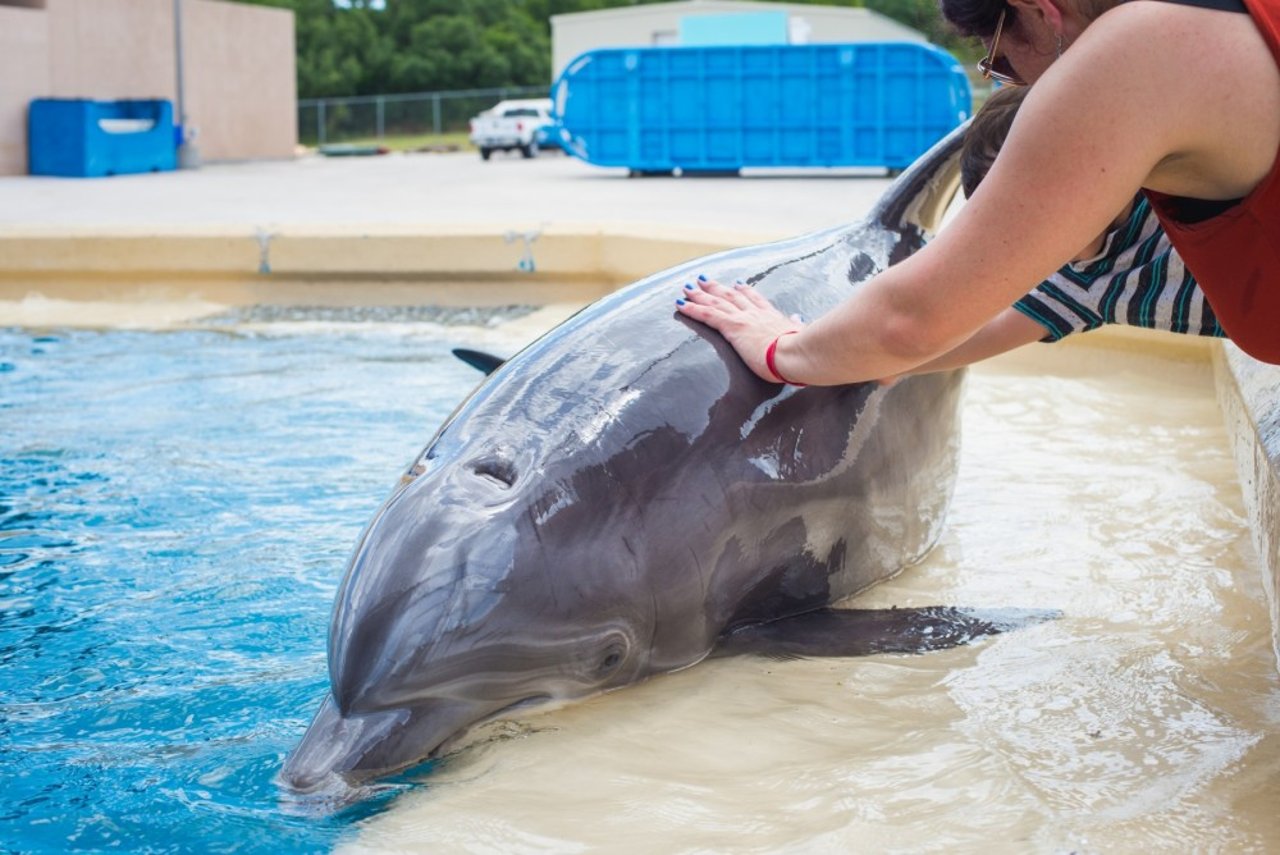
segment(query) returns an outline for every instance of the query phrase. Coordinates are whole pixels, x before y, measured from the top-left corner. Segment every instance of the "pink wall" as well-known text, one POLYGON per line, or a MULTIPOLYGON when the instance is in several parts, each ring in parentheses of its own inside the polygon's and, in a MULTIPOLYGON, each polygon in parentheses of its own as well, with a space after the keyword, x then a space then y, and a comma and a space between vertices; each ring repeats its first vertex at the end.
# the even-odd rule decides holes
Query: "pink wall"
POLYGON ((291 11, 208 0, 187 0, 184 22, 186 110, 199 134, 196 142, 203 157, 216 160, 292 157, 297 141, 297 98, 295 60, 294 17, 291 11))
POLYGON ((0 81, 0 153, 0 174, 20 174, 26 172, 26 112, 28 102, 33 98, 48 94, 51 90, 48 16, 44 11, 0 6, 0 81))
MULTIPOLYGON (((96 98, 171 98, 176 96, 173 0, 48 0, 45 10, 0 7, 0 138, 0 175, 25 173, 26 104, 35 97, 96 98)), ((189 124, 198 130, 197 145, 206 160, 292 157, 296 143, 296 86, 293 15, 291 11, 210 0, 183 0, 185 95, 189 124)))
POLYGON ((51 96, 73 98, 174 97, 175 87, 174 29, 170 2, 166 0, 49 0, 46 10, 50 31, 50 68, 52 79, 51 96))

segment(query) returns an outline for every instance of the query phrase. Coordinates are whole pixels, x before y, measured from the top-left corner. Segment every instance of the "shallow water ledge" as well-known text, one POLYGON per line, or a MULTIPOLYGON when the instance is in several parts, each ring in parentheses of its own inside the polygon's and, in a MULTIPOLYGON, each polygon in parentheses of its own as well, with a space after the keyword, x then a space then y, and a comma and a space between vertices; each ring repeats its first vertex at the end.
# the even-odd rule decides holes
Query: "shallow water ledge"
POLYGON ((1273 643, 1280 666, 1280 366, 1267 365, 1251 358, 1229 342, 1215 351, 1214 360, 1217 396, 1226 421, 1255 545, 1263 561, 1263 578, 1270 606, 1273 643))

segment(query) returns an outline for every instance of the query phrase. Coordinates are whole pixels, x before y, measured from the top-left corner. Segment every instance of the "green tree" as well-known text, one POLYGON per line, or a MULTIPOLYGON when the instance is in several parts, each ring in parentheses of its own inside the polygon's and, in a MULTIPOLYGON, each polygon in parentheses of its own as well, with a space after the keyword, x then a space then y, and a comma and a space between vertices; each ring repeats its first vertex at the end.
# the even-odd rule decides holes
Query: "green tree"
MULTIPOLYGON (((546 84, 550 82, 550 18, 554 15, 636 4, 635 0, 339 0, 263 0, 248 0, 255 3, 291 9, 295 13, 299 96, 306 98, 332 96, 546 84)), ((931 39, 966 60, 976 59, 977 45, 954 36, 942 21, 935 0, 792 0, 824 5, 865 6, 923 32, 931 39)))

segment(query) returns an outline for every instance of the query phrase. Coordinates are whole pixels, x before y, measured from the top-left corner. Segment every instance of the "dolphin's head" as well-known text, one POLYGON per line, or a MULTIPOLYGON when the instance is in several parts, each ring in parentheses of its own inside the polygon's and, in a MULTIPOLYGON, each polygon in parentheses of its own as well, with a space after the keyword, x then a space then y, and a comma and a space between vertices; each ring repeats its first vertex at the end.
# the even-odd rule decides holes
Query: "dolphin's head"
POLYGON ((489 449, 421 462, 371 522, 353 556, 335 604, 329 637, 330 695, 282 771, 283 781, 298 792, 327 790, 387 774, 433 756, 474 725, 518 708, 577 699, 636 681, 645 674, 653 619, 650 600, 623 595, 619 587, 631 573, 605 566, 618 557, 591 553, 585 533, 554 523, 556 491, 545 478, 533 478, 509 451, 489 449))

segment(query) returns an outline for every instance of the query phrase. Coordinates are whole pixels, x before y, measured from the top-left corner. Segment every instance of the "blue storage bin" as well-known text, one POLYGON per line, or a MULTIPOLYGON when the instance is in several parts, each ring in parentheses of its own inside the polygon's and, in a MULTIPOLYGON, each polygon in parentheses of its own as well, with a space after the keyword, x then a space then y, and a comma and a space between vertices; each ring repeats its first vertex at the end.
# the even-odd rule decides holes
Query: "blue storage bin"
POLYGON ((28 120, 29 172, 33 175, 92 177, 169 170, 177 168, 172 106, 169 101, 160 99, 97 101, 85 99, 36 99, 30 103, 28 120))
POLYGON ((725 172, 748 167, 877 166, 901 170, 971 115, 972 98, 967 76, 952 55, 925 43, 853 43, 837 44, 720 47, 604 49, 584 53, 570 63, 551 89, 560 133, 569 152, 595 165, 628 167, 638 172, 725 172))

